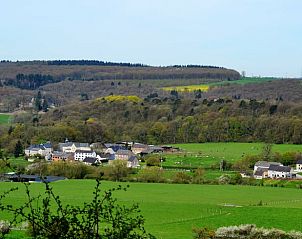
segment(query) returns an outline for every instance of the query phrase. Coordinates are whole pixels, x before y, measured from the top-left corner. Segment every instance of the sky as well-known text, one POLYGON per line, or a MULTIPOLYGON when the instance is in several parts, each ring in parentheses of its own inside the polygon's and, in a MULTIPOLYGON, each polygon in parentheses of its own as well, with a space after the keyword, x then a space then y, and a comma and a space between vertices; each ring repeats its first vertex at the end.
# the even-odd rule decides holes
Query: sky
POLYGON ((43 60, 66 59, 90 59, 117 62, 141 63, 158 66, 195 64, 221 66, 234 69, 240 72, 245 71, 248 76, 302 77, 302 14, 302 0, 105 0, 0 0, 0 60, 43 60))

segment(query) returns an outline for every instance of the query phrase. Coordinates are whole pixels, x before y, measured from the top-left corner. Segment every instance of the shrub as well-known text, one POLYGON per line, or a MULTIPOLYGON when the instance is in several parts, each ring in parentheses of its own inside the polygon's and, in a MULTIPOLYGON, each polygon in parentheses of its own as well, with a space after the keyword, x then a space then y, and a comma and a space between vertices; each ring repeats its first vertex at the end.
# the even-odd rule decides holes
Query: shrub
POLYGON ((123 160, 113 160, 109 167, 108 166, 104 172, 106 178, 112 180, 117 181, 121 181, 128 176, 130 170, 131 169, 127 168, 127 161, 123 160))
POLYGON ((195 183, 200 184, 204 182, 204 177, 205 171, 204 169, 199 167, 200 168, 198 168, 194 170, 193 179, 193 183, 195 183))
POLYGON ((184 172, 178 172, 174 175, 173 179, 173 183, 188 184, 191 182, 192 178, 192 177, 184 172))
POLYGON ((229 184, 231 181, 231 177, 229 175, 225 174, 221 176, 220 176, 218 180, 218 183, 221 184, 229 184))
POLYGON ((159 167, 161 163, 161 159, 160 155, 152 154, 154 155, 150 155, 146 156, 144 160, 145 160, 147 166, 157 166, 159 167))
POLYGON ((194 239, 211 239, 215 237, 215 231, 211 230, 207 228, 194 228, 193 231, 194 234, 195 232, 194 239))
POLYGON ((0 221, 0 237, 1 239, 5 237, 4 236, 10 232, 11 228, 10 229, 10 224, 6 221, 0 221))
POLYGON ((138 180, 144 182, 163 182, 165 181, 163 177, 163 170, 161 168, 157 167, 148 167, 146 168, 141 170, 138 175, 138 180))
POLYGON ((219 228, 215 231, 208 230, 207 228, 203 228, 193 229, 195 239, 209 239, 207 238, 216 239, 302 239, 302 233, 293 231, 288 233, 278 229, 272 228, 273 229, 258 228, 254 225, 248 224, 246 225, 232 226, 219 228))

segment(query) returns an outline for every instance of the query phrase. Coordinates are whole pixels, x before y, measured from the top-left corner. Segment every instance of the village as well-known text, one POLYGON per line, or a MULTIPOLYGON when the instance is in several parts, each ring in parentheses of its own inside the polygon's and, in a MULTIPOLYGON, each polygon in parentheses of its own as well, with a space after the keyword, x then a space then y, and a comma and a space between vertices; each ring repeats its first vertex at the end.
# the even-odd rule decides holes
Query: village
MULTIPOLYGON (((140 159, 149 154, 160 154, 178 152, 180 149, 176 147, 168 146, 163 145, 163 146, 150 145, 134 142, 100 143, 93 143, 91 144, 87 143, 71 142, 66 139, 64 143, 59 143, 55 151, 53 145, 49 142, 41 144, 34 144, 25 149, 24 153, 27 160, 33 162, 38 158, 42 158, 49 162, 66 161, 82 162, 83 164, 96 166, 101 165, 110 165, 115 160, 123 160, 127 162, 127 168, 140 168, 140 159)), ((302 172, 302 160, 297 160, 295 167, 285 166, 278 162, 259 161, 255 163, 252 175, 241 173, 241 177, 251 177, 257 179, 263 179, 267 178, 274 179, 298 179, 302 178, 298 173, 302 172)))
POLYGON ((158 153, 171 152, 178 149, 171 146, 158 146, 132 142, 104 143, 106 144, 96 143, 90 144, 86 143, 70 142, 66 139, 64 143, 58 143, 58 150, 54 151, 52 144, 49 142, 43 144, 39 144, 31 145, 25 149, 25 154, 29 161, 34 161, 37 157, 41 157, 48 161, 52 162, 61 161, 76 161, 81 162, 87 165, 98 165, 109 164, 115 160, 122 160, 127 161, 127 168, 136 168, 140 166, 138 157, 139 158, 152 153, 158 153))

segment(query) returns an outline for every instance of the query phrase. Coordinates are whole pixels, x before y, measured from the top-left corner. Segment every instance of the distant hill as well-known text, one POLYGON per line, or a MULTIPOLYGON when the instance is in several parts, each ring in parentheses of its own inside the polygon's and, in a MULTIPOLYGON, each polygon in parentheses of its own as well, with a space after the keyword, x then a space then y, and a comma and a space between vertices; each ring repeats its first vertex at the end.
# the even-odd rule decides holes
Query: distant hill
POLYGON ((59 60, 55 61, 20 61, 16 62, 4 61, 0 61, 0 86, 10 86, 22 89, 33 90, 47 84, 60 82, 67 79, 72 80, 83 80, 87 81, 106 80, 146 80, 175 79, 206 79, 229 80, 236 80, 240 79, 240 74, 235 70, 214 66, 188 65, 180 65, 161 67, 148 66, 143 64, 121 63, 105 62, 101 61, 79 60, 59 60))

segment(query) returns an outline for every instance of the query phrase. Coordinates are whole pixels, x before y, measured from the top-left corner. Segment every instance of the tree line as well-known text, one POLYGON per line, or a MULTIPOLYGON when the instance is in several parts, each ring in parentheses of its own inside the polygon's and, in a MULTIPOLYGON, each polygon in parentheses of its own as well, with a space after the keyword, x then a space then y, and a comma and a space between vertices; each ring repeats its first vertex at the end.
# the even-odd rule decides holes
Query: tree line
POLYGON ((51 61, 47 61, 45 62, 49 65, 81 65, 104 66, 114 66, 131 67, 147 67, 149 66, 141 63, 133 63, 115 62, 111 62, 95 60, 53 60, 51 61))
POLYGON ((16 87, 21 89, 34 90, 40 87, 41 86, 51 83, 54 83, 59 81, 55 79, 54 78, 54 77, 50 75, 34 74, 22 74, 22 73, 16 75, 15 79, 11 79, 4 81, 4 84, 8 86, 11 86, 16 87))

